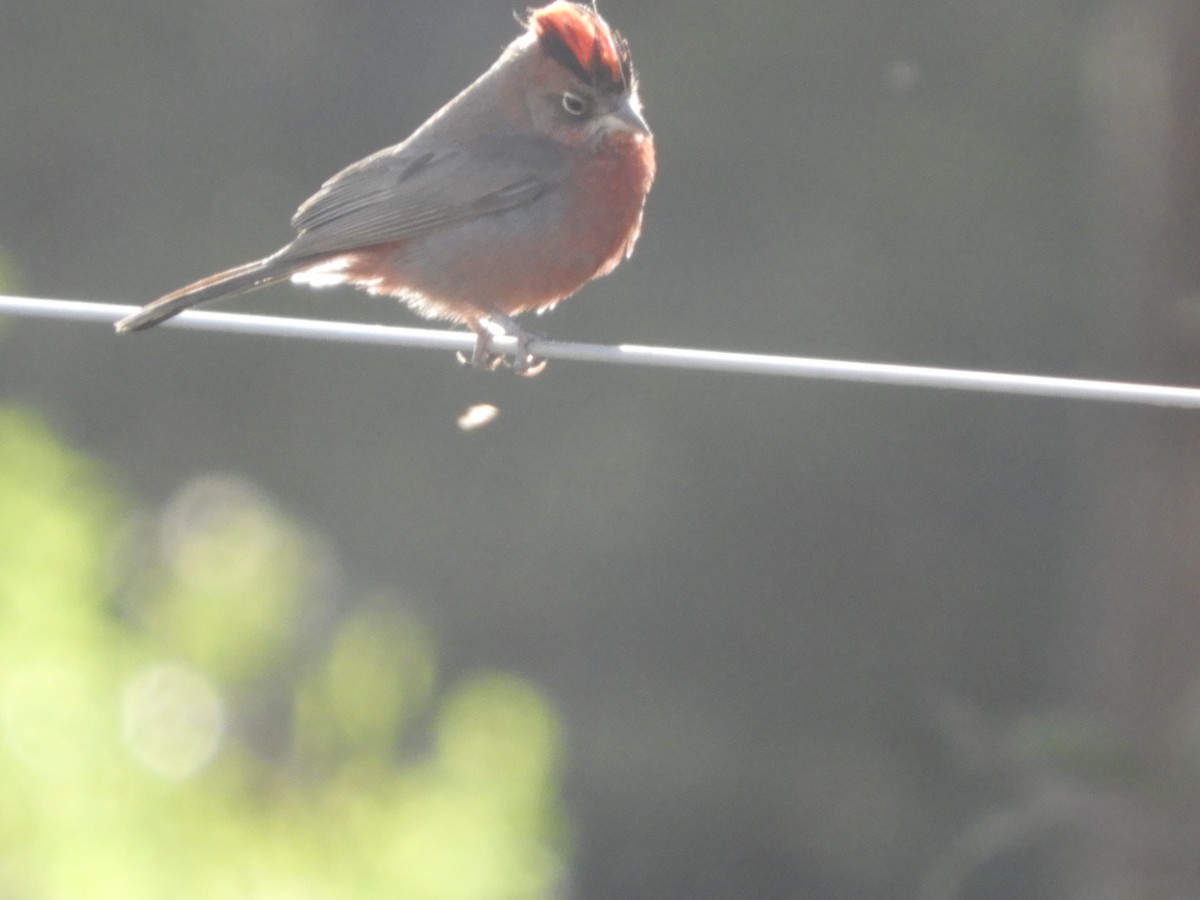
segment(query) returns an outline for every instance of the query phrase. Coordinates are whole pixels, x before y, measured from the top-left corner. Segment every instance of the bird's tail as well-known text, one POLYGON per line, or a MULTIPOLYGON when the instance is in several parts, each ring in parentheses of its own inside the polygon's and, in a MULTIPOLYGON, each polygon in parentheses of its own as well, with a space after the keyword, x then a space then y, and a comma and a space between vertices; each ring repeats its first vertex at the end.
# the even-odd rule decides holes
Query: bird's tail
POLYGON ((256 289, 284 280, 312 263, 313 259, 289 259, 272 256, 220 272, 181 288, 158 299, 115 324, 116 331, 122 333, 146 329, 174 316, 195 305, 228 295, 256 289))

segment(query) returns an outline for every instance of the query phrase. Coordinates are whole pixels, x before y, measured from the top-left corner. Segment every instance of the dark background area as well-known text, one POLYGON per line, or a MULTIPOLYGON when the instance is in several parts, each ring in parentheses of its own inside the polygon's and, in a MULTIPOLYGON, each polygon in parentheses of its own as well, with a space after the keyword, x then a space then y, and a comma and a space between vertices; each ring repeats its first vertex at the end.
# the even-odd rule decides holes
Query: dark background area
MULTIPOLYGON (((686 898, 1195 897, 1200 733, 1196 416, 1130 407, 553 362, 538 379, 477 375, 443 354, 168 331, 118 338, 106 326, 11 320, 0 337, 3 400, 36 408, 152 508, 198 472, 238 472, 329 539, 356 583, 392 589, 439 634, 448 670, 504 666, 541 684, 562 715, 568 742, 566 796, 574 848, 568 896, 686 898), (501 407, 495 424, 464 435, 454 417, 479 401, 501 407)), ((533 325, 554 338, 766 352, 1121 379, 1197 383, 1197 11, 1169 2, 702 2, 605 0, 602 11, 631 41, 660 163, 635 258, 533 325)), ((0 230, 10 293, 139 304, 183 283, 280 247, 295 206, 340 167, 403 137, 486 67, 517 32, 511 1, 45 0, 5 4, 0 13, 0 230)), ((223 304, 262 313, 414 325, 398 304, 340 289, 316 292, 286 285, 223 304)))

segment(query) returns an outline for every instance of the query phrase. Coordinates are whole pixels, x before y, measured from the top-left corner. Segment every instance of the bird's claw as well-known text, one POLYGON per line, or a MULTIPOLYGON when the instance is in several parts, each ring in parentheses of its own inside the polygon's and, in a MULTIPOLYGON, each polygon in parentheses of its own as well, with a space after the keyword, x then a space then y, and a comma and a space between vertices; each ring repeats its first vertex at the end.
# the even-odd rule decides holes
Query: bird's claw
POLYGON ((505 355, 491 352, 491 336, 484 333, 477 333, 475 343, 470 356, 460 351, 456 353, 456 358, 460 364, 469 366, 479 371, 495 371, 505 363, 505 355))
POLYGON ((459 362, 481 371, 494 371, 505 366, 516 374, 529 377, 540 374, 548 364, 546 359, 537 357, 530 353, 528 348, 531 341, 541 339, 541 335, 523 329, 510 317, 497 313, 488 316, 472 326, 476 336, 475 344, 469 357, 461 352, 457 354, 459 362), (515 352, 510 360, 505 353, 493 351, 493 339, 497 337, 513 337, 516 341, 515 352))
POLYGON ((531 341, 535 339, 539 339, 543 336, 522 329, 515 335, 517 343, 515 353, 509 364, 510 369, 516 374, 527 377, 532 377, 541 373, 547 366, 547 359, 537 357, 530 353, 528 348, 531 341))

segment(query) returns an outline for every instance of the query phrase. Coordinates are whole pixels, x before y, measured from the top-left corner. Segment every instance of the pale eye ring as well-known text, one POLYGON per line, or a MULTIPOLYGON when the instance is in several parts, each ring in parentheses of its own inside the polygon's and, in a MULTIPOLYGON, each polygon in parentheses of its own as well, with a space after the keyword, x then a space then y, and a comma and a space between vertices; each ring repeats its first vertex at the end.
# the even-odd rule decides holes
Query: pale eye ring
POLYGON ((565 91, 562 95, 561 101, 563 109, 570 115, 574 117, 580 117, 584 115, 588 108, 588 103, 586 98, 571 91, 565 91))

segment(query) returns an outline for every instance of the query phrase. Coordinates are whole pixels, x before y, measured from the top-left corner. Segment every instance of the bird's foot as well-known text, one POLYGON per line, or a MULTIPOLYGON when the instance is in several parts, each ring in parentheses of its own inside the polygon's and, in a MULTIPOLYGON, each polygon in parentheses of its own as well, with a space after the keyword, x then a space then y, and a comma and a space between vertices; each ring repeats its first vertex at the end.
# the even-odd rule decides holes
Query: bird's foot
POLYGON ((542 335, 524 329, 510 317, 499 313, 492 313, 471 325, 477 337, 470 357, 461 353, 457 355, 460 362, 482 371, 494 371, 505 365, 516 374, 531 377, 541 373, 546 366, 547 360, 532 355, 528 350, 530 342, 541 339, 542 335), (505 353, 493 351, 492 342, 495 337, 513 337, 516 341, 516 349, 510 361, 505 353))
POLYGON ((494 371, 502 366, 506 360, 504 354, 491 352, 491 335, 484 330, 477 330, 475 342, 470 356, 462 352, 456 352, 456 358, 460 364, 469 366, 479 371, 494 371))

